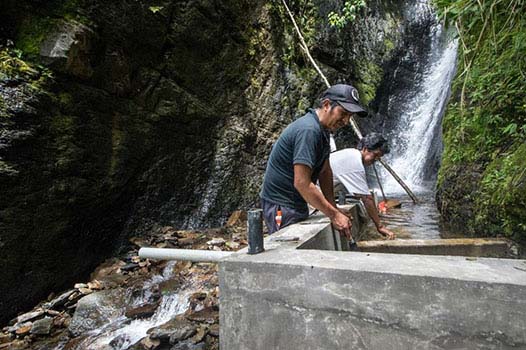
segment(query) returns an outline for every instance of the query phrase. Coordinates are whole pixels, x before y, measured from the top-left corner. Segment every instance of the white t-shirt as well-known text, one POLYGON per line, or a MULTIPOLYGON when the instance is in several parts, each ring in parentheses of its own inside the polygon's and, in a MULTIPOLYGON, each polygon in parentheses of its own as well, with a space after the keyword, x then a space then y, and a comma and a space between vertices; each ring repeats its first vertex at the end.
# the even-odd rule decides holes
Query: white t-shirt
POLYGON ((366 176, 365 168, 362 162, 362 156, 359 150, 352 148, 347 148, 334 152, 330 154, 330 163, 334 179, 334 185, 336 186, 340 184, 344 186, 347 191, 352 194, 362 194, 366 195, 370 194, 369 191, 366 176))

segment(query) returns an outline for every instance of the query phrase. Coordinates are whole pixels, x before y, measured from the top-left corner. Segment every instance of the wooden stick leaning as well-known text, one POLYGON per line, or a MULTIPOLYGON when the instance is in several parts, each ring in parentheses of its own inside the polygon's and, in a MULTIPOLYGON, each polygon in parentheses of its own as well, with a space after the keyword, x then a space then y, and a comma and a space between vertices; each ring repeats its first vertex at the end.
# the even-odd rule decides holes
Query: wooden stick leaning
POLYGON ((381 191, 382 197, 384 202, 388 202, 387 201, 383 188, 383 186, 381 184, 379 177, 376 167, 374 163, 372 165, 377 181, 381 191))
POLYGON ((414 203, 418 203, 418 199, 404 182, 396 173, 384 160, 380 158, 379 161, 384 167, 395 179, 403 188, 412 200, 414 203))
MULTIPOLYGON (((292 13, 287 5, 286 0, 281 0, 292 22, 299 37, 300 41, 300 46, 305 53, 316 70, 328 88, 331 86, 321 70, 311 55, 306 43, 296 22, 292 13)), ((380 158, 379 161, 386 169, 395 179, 402 187, 413 201, 414 203, 418 202, 417 198, 409 188, 403 181, 395 172, 384 160, 380 158)), ((356 122, 351 115, 350 122, 352 128, 358 139, 362 139, 362 134, 356 122)))

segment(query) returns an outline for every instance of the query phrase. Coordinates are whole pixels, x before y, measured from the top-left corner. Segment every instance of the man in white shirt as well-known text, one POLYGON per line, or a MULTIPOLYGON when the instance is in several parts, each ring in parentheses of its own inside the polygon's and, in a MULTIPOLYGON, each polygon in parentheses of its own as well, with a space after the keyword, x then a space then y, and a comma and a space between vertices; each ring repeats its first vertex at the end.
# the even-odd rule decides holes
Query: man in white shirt
POLYGON ((381 134, 375 133, 370 133, 361 139, 356 149, 352 148, 343 149, 330 154, 330 163, 334 177, 335 193, 342 190, 353 195, 358 197, 362 200, 369 215, 373 221, 379 233, 389 239, 395 239, 395 234, 389 230, 381 223, 377 209, 367 184, 365 166, 371 165, 385 154, 389 153, 389 149, 387 141, 381 134))

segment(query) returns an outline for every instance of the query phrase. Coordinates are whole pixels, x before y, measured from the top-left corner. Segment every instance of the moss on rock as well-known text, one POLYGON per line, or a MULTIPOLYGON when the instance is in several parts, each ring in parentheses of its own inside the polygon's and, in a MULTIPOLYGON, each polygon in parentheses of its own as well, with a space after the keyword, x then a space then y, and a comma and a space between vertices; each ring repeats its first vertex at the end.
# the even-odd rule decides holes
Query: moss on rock
POLYGON ((526 231, 526 203, 524 199, 526 198, 526 144, 514 145, 515 149, 511 149, 504 153, 500 153, 495 159, 488 164, 482 176, 480 183, 481 185, 474 202, 475 214, 474 224, 475 222, 476 231, 483 231, 495 234, 501 233, 516 239, 523 238, 526 231))
POLYGON ((526 210, 524 202, 525 193, 526 125, 526 92, 523 85, 526 64, 524 32, 526 4, 519 5, 514 11, 510 12, 506 3, 484 3, 479 6, 472 6, 468 3, 440 0, 438 4, 441 11, 458 28, 462 43, 459 50, 459 69, 453 85, 453 97, 448 107, 443 123, 444 143, 445 147, 439 177, 437 197, 442 214, 446 220, 460 225, 474 235, 504 235, 520 240, 526 240, 526 210))

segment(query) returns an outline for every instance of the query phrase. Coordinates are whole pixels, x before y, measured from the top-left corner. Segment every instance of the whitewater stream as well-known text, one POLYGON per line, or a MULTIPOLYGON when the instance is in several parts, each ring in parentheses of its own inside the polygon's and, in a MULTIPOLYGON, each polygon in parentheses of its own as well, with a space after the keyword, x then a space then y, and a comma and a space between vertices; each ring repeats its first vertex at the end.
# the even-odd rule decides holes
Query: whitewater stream
MULTIPOLYGON (((404 106, 396 117, 394 124, 389 125, 389 129, 382 131, 389 141, 391 152, 383 158, 397 173, 415 194, 420 202, 415 206, 395 179, 377 164, 384 191, 388 198, 398 199, 402 201, 402 208, 390 210, 383 218, 384 223, 402 238, 425 239, 456 236, 456 233, 449 232, 442 227, 434 196, 436 178, 442 147, 441 122, 450 92, 450 86, 456 70, 457 41, 452 39, 436 18, 429 33, 430 49, 426 57, 417 57, 426 67, 411 91, 398 90, 388 97, 388 105, 404 106)), ((436 16, 425 2, 416 2, 414 6, 414 21, 424 20, 426 16, 436 16)), ((373 185, 381 201, 381 192, 377 184, 373 185)))

